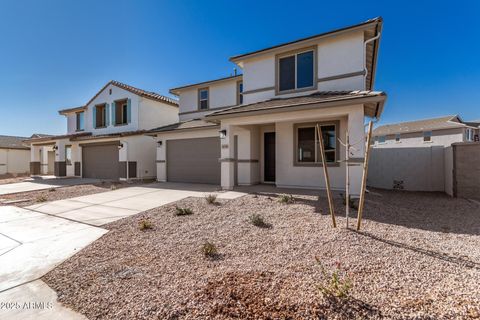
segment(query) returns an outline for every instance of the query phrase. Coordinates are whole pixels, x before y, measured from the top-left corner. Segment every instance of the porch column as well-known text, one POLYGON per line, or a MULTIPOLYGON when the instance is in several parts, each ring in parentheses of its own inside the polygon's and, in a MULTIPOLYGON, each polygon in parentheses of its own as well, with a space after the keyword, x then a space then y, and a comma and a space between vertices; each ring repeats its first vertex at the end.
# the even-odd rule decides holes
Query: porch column
POLYGON ((43 146, 39 148, 41 149, 40 150, 41 174, 47 175, 48 173, 49 175, 49 160, 48 153, 49 151, 53 151, 52 146, 43 146))
POLYGON ((37 175, 41 174, 41 163, 40 154, 41 146, 31 145, 30 154, 30 175, 37 175))
POLYGON ((54 174, 57 177, 62 177, 66 176, 66 170, 65 149, 65 144, 66 146, 65 140, 60 140, 56 142, 57 151, 56 149, 55 152, 54 174))
POLYGON ((156 155, 157 180, 157 181, 162 182, 166 182, 167 180, 166 163, 166 145, 167 141, 157 136, 156 155))
POLYGON ((363 108, 359 109, 354 112, 349 113, 348 118, 348 124, 349 140, 355 149, 351 150, 349 155, 350 161, 350 194, 354 197, 358 197, 360 193, 362 174, 362 164, 364 160, 365 152, 365 136, 364 117, 363 108))
POLYGON ((236 129, 235 135, 238 137, 237 142, 237 150, 238 150, 236 162, 237 162, 236 169, 238 172, 236 173, 238 185, 252 185, 258 183, 260 175, 259 168, 259 155, 260 149, 259 130, 258 126, 246 126, 236 129))
POLYGON ((227 190, 233 189, 235 180, 234 171, 235 167, 234 150, 234 137, 233 126, 229 125, 222 125, 220 130, 225 130, 226 134, 225 138, 220 140, 221 148, 221 160, 220 158, 221 166, 221 185, 222 189, 227 190))

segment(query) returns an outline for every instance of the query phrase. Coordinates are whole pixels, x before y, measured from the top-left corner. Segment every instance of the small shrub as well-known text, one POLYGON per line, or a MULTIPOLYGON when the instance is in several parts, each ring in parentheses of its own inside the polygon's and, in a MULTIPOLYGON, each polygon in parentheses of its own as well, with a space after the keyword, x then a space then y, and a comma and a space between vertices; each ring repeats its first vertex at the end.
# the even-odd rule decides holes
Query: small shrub
POLYGON ((261 215, 257 214, 253 214, 249 216, 249 219, 252 224, 257 227, 264 228, 268 228, 272 226, 266 222, 265 221, 261 215))
POLYGON ((49 192, 53 192, 57 190, 55 188, 51 188, 50 187, 49 192))
POLYGON ((139 229, 143 231, 150 229, 153 229, 153 225, 150 220, 146 219, 142 219, 139 223, 139 229))
POLYGON ((331 271, 327 271, 323 265, 318 257, 316 257, 316 260, 321 269, 323 277, 322 282, 318 286, 319 291, 324 297, 329 298, 347 298, 352 287, 352 284, 350 279, 345 271, 341 269, 340 263, 338 261, 336 264, 335 270, 331 271))
POLYGON ((218 251, 215 245, 212 243, 208 241, 204 243, 202 247, 202 251, 203 255, 207 258, 214 258, 218 256, 218 251))
POLYGON ((215 200, 217 200, 217 195, 213 194, 208 194, 210 195, 205 196, 205 199, 208 204, 216 204, 219 203, 215 200))
POLYGON ((176 209, 176 213, 174 213, 178 216, 182 216, 189 215, 193 214, 193 211, 189 208, 182 208, 177 206, 176 209))
POLYGON ((118 188, 117 184, 113 183, 110 185, 110 189, 113 190, 119 189, 118 188))
POLYGON ((295 200, 293 196, 294 195, 288 195, 284 194, 279 197, 279 202, 282 203, 286 204, 290 204, 295 202, 295 200))
POLYGON ((44 195, 39 195, 38 197, 37 195, 36 202, 46 202, 48 200, 46 196, 44 195))

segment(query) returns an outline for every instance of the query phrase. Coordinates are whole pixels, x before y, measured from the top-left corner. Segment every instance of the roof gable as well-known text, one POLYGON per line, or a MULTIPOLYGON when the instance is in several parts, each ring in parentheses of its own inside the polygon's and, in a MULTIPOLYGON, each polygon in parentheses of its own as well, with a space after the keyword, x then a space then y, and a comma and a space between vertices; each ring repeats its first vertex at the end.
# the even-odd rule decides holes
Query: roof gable
POLYGON ((83 106, 59 110, 59 114, 64 114, 77 111, 82 111, 91 103, 103 92, 111 85, 130 92, 137 95, 151 100, 168 104, 173 106, 178 107, 178 101, 174 99, 164 96, 155 92, 148 91, 141 89, 119 82, 120 81, 111 80, 104 86, 83 106))

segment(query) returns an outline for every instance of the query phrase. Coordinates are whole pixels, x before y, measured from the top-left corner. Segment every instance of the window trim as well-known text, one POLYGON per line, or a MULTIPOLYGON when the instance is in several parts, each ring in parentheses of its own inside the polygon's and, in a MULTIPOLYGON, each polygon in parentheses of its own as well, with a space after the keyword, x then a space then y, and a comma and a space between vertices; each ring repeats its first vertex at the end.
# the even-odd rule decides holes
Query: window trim
POLYGON ((240 101, 242 97, 242 100, 244 100, 244 97, 243 95, 244 87, 241 93, 240 90, 240 85, 244 86, 243 85, 243 80, 238 80, 236 84, 236 99, 237 105, 239 105, 243 104, 243 101, 240 101))
POLYGON ((73 163, 72 159, 71 158, 69 162, 68 160, 67 157, 67 150, 69 147, 70 151, 70 155, 72 155, 72 145, 65 145, 64 151, 65 153, 65 161, 66 165, 72 165, 73 163))
MULTIPOLYGON (((308 91, 316 90, 318 87, 318 75, 317 50, 317 46, 311 46, 298 49, 275 55, 275 94, 278 95, 308 91), (313 51, 313 85, 309 87, 301 88, 297 88, 286 90, 281 91, 279 82, 280 80, 279 67, 280 59, 285 58, 291 56, 296 56, 302 53, 308 52, 309 51, 313 51)), ((297 85, 297 58, 295 58, 295 88, 297 85)))
POLYGON ((338 140, 339 136, 340 128, 340 120, 333 120, 329 121, 322 121, 299 123, 295 123, 293 127, 293 136, 294 140, 293 147, 293 167, 323 167, 323 163, 319 162, 299 162, 297 157, 298 145, 298 129, 303 128, 316 127, 317 124, 322 127, 323 126, 334 125, 336 138, 335 145, 335 162, 327 162, 327 167, 336 167, 340 166, 339 160, 340 158, 340 144, 338 140))
POLYGON ((118 99, 114 101, 115 109, 113 112, 115 112, 115 121, 114 126, 124 126, 128 125, 128 117, 126 122, 123 122, 123 105, 126 105, 128 109, 128 98, 124 98, 122 99, 118 99), (117 112, 116 114, 117 107, 117 103, 122 103, 121 107, 121 113, 122 123, 118 123, 117 112))
POLYGON ((466 128, 466 137, 465 141, 468 142, 473 142, 474 140, 474 130, 471 128, 466 128))
POLYGON ((209 87, 202 87, 204 88, 199 88, 197 91, 197 109, 200 111, 205 111, 210 109, 210 92, 209 87), (206 109, 202 109, 201 106, 201 92, 203 91, 207 91, 207 107, 206 109))
POLYGON ((107 126, 107 103, 102 103, 94 106, 96 114, 94 128, 97 129, 106 128, 107 126), (104 107, 103 122, 104 124, 101 126, 97 126, 97 121, 96 117, 98 116, 98 108, 100 107, 104 107))
POLYGON ((430 129, 430 131, 423 131, 423 142, 426 143, 432 143, 433 141, 433 133, 430 129), (426 136, 426 133, 430 132, 428 133, 430 133, 429 138, 429 140, 425 140, 426 136))
POLYGON ((80 132, 85 130, 85 113, 84 111, 80 111, 75 113, 76 121, 76 132, 80 132), (79 126, 79 115, 82 114, 83 114, 83 128, 80 129, 79 126))

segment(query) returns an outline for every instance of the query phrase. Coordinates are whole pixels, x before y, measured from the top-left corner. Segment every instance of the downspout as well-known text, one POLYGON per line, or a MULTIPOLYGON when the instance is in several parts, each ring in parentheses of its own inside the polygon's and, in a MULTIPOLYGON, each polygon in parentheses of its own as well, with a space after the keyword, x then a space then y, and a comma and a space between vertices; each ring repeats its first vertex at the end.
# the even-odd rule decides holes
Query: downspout
POLYGON ((121 141, 122 147, 125 151, 125 155, 126 169, 126 181, 128 181, 129 177, 129 170, 128 153, 128 143, 125 141, 121 141))
POLYGON ((368 71, 366 65, 366 56, 367 44, 380 38, 381 34, 381 32, 379 32, 376 36, 365 41, 364 42, 364 49, 363 53, 364 57, 363 61, 364 65, 364 74, 365 80, 366 80, 368 73, 368 71))

